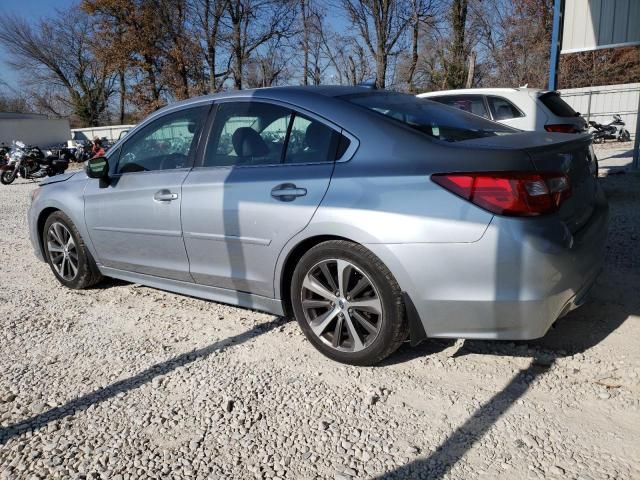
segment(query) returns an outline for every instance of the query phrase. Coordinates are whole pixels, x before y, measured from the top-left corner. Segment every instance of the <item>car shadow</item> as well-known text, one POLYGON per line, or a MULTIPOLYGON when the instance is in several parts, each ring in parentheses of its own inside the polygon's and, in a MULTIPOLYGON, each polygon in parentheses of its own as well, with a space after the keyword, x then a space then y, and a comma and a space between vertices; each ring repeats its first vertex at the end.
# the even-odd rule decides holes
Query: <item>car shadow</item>
POLYGON ((381 480, 425 478, 432 480, 444 478, 452 468, 516 401, 522 397, 534 381, 553 367, 553 360, 542 363, 534 360, 527 368, 519 371, 505 387, 479 408, 465 422, 446 438, 434 452, 425 458, 420 458, 376 477, 381 480))
POLYGON ((224 339, 202 348, 182 354, 151 366, 134 376, 121 380, 110 385, 105 388, 101 388, 72 400, 61 406, 56 407, 34 416, 5 427, 0 428, 0 445, 5 444, 10 439, 34 430, 44 427, 53 422, 85 410, 92 406, 106 401, 121 393, 129 392, 149 383, 156 377, 168 374, 183 366, 190 364, 197 360, 206 358, 215 353, 223 352, 231 347, 245 343, 280 326, 284 325, 288 320, 283 317, 278 317, 268 322, 260 324, 242 333, 224 339))

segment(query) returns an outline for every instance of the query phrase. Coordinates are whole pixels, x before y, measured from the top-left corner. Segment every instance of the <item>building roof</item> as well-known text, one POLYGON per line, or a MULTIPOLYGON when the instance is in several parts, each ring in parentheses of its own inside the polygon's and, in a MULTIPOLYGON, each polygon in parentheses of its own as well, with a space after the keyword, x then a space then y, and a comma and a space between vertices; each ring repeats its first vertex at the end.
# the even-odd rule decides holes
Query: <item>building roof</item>
POLYGON ((5 112, 0 112, 0 120, 4 120, 9 119, 13 120, 24 119, 32 119, 37 118, 42 119, 48 117, 45 115, 33 113, 27 113, 5 112))

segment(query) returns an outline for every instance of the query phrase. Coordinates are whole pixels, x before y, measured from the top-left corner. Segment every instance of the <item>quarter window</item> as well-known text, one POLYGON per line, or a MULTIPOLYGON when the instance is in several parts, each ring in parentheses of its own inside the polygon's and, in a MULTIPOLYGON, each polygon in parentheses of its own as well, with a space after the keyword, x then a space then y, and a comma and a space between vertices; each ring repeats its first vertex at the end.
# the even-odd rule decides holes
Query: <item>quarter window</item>
POLYGON ((199 132, 205 120, 209 106, 201 106, 182 110, 168 114, 152 122, 137 133, 124 144, 121 150, 116 173, 124 174, 136 172, 177 169, 190 167, 195 150, 199 132))
POLYGON ((522 117, 523 115, 513 104, 504 98, 498 97, 489 96, 488 101, 494 120, 498 121, 505 120, 513 118, 522 117))

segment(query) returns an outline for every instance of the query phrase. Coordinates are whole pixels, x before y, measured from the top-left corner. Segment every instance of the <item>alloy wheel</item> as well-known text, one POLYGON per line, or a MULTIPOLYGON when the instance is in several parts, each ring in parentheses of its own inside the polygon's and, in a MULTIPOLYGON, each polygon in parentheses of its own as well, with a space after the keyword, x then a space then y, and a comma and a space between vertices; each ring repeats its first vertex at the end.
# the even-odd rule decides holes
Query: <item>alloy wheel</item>
POLYGON ((351 262, 341 259, 327 259, 318 263, 307 272, 302 285, 302 308, 305 318, 314 334, 327 345, 337 350, 347 352, 358 352, 370 345, 379 334, 384 317, 381 299, 375 285, 363 271, 351 262))
POLYGON ((68 228, 63 224, 59 222, 54 222, 49 228, 47 234, 47 249, 51 263, 58 275, 66 281, 70 281, 74 279, 78 272, 78 252, 72 235, 68 228))

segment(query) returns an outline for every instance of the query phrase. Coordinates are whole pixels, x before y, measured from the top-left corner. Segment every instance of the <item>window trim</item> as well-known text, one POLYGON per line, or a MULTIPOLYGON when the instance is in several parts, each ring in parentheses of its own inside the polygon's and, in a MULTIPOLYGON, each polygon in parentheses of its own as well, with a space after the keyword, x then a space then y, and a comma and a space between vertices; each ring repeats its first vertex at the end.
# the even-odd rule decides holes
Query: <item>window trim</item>
MULTIPOLYGON (((352 158, 359 147, 359 140, 353 135, 341 127, 327 119, 296 105, 283 101, 266 98, 244 97, 227 97, 227 98, 215 100, 211 109, 209 121, 205 125, 206 132, 200 137, 201 148, 198 149, 196 159, 192 168, 195 170, 207 169, 264 168, 317 165, 326 165, 347 162, 352 158), (292 113, 285 143, 288 143, 288 139, 293 122, 297 114, 307 117, 324 125, 331 129, 338 134, 344 136, 349 139, 350 144, 341 157, 332 161, 289 163, 284 162, 255 165, 238 165, 204 166, 204 156, 212 139, 213 128, 218 111, 218 107, 222 104, 227 103, 248 103, 250 102, 274 105, 289 109, 292 113)), ((286 155, 286 150, 283 146, 283 155, 286 155)))
MULTIPOLYGON (((203 138, 203 133, 208 124, 214 104, 213 100, 176 107, 160 114, 151 116, 135 128, 131 130, 129 134, 122 139, 122 143, 114 145, 115 149, 118 153, 118 157, 115 163, 109 165, 109 176, 112 178, 119 178, 124 175, 133 175, 189 171, 193 168, 197 161, 199 151, 203 138), (189 152, 188 161, 186 166, 181 168, 130 172, 118 172, 118 168, 122 151, 126 146, 128 142, 132 140, 145 129, 155 122, 168 116, 188 110, 206 107, 201 128, 194 136, 198 137, 192 152, 189 152)), ((112 159, 107 155, 108 160, 112 159)))
POLYGON ((489 94, 485 94, 486 104, 487 104, 487 108, 491 116, 491 120, 498 122, 517 119, 520 118, 525 118, 526 114, 516 105, 510 100, 505 97, 499 95, 489 94), (511 105, 514 109, 520 113, 520 116, 513 117, 506 119, 498 120, 494 117, 489 98, 491 97, 502 100, 506 102, 511 105))

